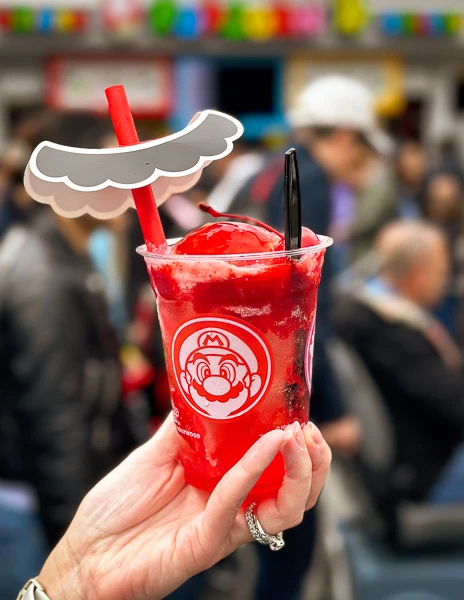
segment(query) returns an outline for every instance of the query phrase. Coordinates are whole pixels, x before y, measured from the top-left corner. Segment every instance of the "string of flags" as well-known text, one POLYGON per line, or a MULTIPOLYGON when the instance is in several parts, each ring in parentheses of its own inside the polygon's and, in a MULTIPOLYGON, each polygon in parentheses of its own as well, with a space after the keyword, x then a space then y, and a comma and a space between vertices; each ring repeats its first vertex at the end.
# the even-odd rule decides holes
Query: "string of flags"
MULTIPOLYGON (((293 4, 283 0, 256 3, 240 0, 225 2, 221 0, 209 0, 190 2, 175 0, 155 0, 146 8, 135 9, 135 0, 129 1, 127 12, 111 12, 111 0, 107 0, 103 4, 100 26, 110 33, 127 28, 130 14, 130 32, 145 27, 156 37, 172 37, 189 40, 214 37, 235 41, 261 41, 310 38, 320 36, 330 31, 343 36, 361 37, 368 26, 376 26, 380 35, 390 38, 409 37, 456 37, 464 33, 464 12, 425 12, 415 13, 387 12, 377 15, 370 14, 368 0, 332 0, 331 4, 310 0, 293 4)), ((69 9, 35 8, 22 5, 0 10, 0 32, 12 34, 73 35, 83 34, 89 29, 93 16, 90 11, 69 9)))
POLYGON ((85 32, 89 23, 89 15, 86 11, 80 10, 54 9, 42 8, 37 10, 29 7, 12 7, 14 8, 0 10, 0 29, 4 32, 20 34, 79 34, 85 32))
POLYGON ((454 37, 461 33, 463 26, 463 15, 455 13, 442 13, 416 13, 388 13, 382 14, 379 18, 379 28, 381 33, 388 37, 454 37))
POLYGON ((227 5, 210 2, 196 8, 180 6, 171 0, 160 0, 153 3, 149 11, 149 20, 151 29, 155 35, 173 35, 183 38, 196 38, 206 36, 217 36, 233 40, 265 40, 279 38, 305 37, 318 36, 327 30, 327 10, 322 4, 315 4, 288 6, 283 4, 255 5, 243 2, 232 2, 227 5))

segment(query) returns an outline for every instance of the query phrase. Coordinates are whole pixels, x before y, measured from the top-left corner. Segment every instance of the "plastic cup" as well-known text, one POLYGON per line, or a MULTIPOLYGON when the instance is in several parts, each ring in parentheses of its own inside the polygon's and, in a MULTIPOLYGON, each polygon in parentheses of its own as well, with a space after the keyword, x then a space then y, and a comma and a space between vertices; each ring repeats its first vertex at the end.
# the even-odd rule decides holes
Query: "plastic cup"
MULTIPOLYGON (((333 241, 320 235, 321 244, 295 251, 213 256, 162 254, 150 253, 144 245, 137 250, 144 258, 157 301, 176 427, 182 439, 180 454, 187 482, 200 489, 211 491, 222 477, 260 436, 275 428, 283 428, 296 421, 305 424, 308 419, 317 296, 325 250, 333 241)), ((275 494, 281 485, 284 473, 283 460, 280 453, 258 481, 250 497, 261 497, 275 494)))

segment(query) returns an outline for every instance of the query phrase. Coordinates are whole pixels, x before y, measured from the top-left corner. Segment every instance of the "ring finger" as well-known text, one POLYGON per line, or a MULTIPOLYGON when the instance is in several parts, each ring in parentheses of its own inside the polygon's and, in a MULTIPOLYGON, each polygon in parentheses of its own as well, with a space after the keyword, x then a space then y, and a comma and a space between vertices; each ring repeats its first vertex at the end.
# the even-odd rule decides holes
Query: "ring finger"
MULTIPOLYGON (((305 510, 305 506, 311 490, 311 475, 312 471, 311 460, 306 445, 305 439, 299 423, 297 422, 287 428, 293 432, 293 436, 285 447, 281 451, 284 459, 285 473, 283 483, 276 498, 267 499, 257 505, 257 516, 262 526, 267 533, 274 534, 297 525, 301 522, 305 510)), ((246 537, 251 540, 251 536, 246 525, 246 537)), ((241 522, 245 524, 244 516, 241 516, 241 522)))

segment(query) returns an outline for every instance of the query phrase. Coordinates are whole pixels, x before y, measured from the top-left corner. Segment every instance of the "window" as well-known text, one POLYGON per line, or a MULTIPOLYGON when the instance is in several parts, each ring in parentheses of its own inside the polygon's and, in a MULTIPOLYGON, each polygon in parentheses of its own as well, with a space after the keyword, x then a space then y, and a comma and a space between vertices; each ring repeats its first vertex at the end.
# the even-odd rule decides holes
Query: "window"
POLYGON ((250 66, 242 65, 220 65, 217 69, 217 101, 218 109, 230 114, 238 115, 245 114, 267 114, 275 112, 275 84, 276 70, 273 64, 255 65, 250 66))

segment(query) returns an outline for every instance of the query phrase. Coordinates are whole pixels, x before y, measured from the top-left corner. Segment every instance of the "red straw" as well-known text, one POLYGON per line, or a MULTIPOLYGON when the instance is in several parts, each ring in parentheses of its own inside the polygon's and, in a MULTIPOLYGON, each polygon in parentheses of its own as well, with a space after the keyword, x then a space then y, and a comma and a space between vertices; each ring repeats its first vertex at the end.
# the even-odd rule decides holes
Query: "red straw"
MULTIPOLYGON (((165 250, 167 246, 166 240, 160 219, 152 188, 150 185, 131 190, 145 242, 149 250, 165 250)), ((117 138, 120 146, 136 145, 139 141, 133 118, 123 84, 107 88, 105 91, 108 103, 109 111, 117 138)))

